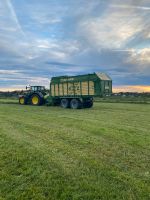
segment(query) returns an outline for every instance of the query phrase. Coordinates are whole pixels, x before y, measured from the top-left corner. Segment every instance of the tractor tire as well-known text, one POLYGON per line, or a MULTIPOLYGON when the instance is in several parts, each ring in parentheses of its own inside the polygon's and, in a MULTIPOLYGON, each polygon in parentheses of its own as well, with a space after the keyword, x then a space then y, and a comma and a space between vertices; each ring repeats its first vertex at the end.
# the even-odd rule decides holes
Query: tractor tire
POLYGON ((26 105, 26 101, 25 97, 20 97, 19 100, 19 104, 22 105, 26 105))
POLYGON ((31 105, 36 106, 38 106, 42 104, 43 100, 39 95, 35 94, 34 93, 31 97, 31 105))
POLYGON ((73 109, 78 109, 82 108, 82 104, 80 100, 78 99, 72 99, 70 103, 70 107, 73 109))
POLYGON ((67 99, 61 99, 61 103, 60 104, 62 108, 69 108, 70 104, 69 100, 67 99))

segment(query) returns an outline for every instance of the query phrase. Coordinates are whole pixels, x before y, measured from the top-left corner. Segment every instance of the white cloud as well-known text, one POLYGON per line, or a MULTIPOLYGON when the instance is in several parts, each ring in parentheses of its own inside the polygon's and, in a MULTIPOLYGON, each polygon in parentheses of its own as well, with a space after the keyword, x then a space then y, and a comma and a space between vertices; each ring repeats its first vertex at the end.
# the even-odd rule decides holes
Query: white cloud
POLYGON ((134 12, 127 11, 123 11, 119 9, 112 9, 109 7, 107 11, 102 16, 96 17, 92 17, 85 19, 79 23, 79 34, 86 39, 87 43, 91 46, 98 49, 101 48, 109 48, 107 49, 116 48, 120 48, 124 47, 129 38, 133 38, 132 37, 143 29, 143 21, 141 17, 134 12))
POLYGON ((143 70, 148 69, 150 75, 150 48, 144 48, 142 49, 132 49, 131 54, 131 56, 128 60, 128 61, 133 63, 137 65, 138 68, 139 66, 140 71, 145 71, 143 70))
POLYGON ((138 6, 130 5, 122 4, 118 5, 120 4, 116 5, 118 4, 110 4, 111 7, 119 8, 124 9, 131 9, 129 10, 134 9, 135 9, 147 11, 150 11, 150 7, 138 6))
POLYGON ((6 1, 1 1, 0 4, 0 10, 1 14, 0 21, 0 33, 4 30, 6 34, 11 34, 13 32, 17 31, 17 33, 22 35, 23 37, 24 35, 24 33, 17 17, 14 9, 12 4, 10 0, 4 0, 6 1))
POLYGON ((0 75, 20 75, 22 73, 18 70, 0 70, 0 75))
POLYGON ((29 77, 27 83, 27 85, 36 85, 47 86, 45 87, 49 88, 50 80, 49 78, 35 77, 29 77))

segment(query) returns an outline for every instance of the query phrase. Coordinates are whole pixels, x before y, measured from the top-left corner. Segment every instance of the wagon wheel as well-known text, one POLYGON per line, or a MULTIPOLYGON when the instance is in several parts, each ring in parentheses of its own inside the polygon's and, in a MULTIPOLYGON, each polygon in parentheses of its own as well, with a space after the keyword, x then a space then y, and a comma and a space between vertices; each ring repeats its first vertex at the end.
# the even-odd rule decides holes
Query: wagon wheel
POLYGON ((70 106, 69 101, 68 99, 61 99, 61 103, 60 104, 62 108, 69 108, 69 104, 70 106))
POLYGON ((72 99, 70 103, 70 107, 73 109, 78 109, 82 108, 82 104, 80 100, 78 99, 72 99))

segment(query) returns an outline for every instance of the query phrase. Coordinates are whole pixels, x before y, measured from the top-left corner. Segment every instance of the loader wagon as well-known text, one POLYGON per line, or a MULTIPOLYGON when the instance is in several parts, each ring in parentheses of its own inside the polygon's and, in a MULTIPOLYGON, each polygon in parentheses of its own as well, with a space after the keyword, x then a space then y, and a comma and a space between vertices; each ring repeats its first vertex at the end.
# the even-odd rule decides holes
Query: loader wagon
POLYGON ((49 105, 59 105, 64 108, 71 108, 75 109, 84 108, 89 108, 93 106, 93 98, 96 97, 103 97, 104 95, 108 95, 112 93, 112 81, 110 77, 106 74, 104 73, 94 73, 92 74, 81 75, 75 76, 66 76, 52 77, 50 84, 50 88, 48 93, 46 93, 44 87, 42 86, 30 86, 30 90, 23 95, 22 94, 19 98, 19 103, 22 104, 40 105, 44 104, 49 105))
POLYGON ((89 108, 93 106, 93 97, 101 97, 105 95, 113 93, 112 92, 112 82, 111 78, 107 75, 103 73, 95 73, 91 74, 74 76, 66 76, 54 77, 51 79, 50 88, 50 97, 51 97, 54 104, 61 105, 61 107, 68 108, 76 108, 74 109, 81 108, 89 108))

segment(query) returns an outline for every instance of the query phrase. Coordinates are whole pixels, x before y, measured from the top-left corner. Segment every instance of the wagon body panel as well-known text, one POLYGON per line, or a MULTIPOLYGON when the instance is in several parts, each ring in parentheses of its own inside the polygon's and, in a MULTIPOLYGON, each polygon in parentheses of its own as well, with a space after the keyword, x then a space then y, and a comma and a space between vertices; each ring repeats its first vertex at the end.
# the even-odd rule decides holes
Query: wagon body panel
POLYGON ((84 98, 98 96, 103 96, 104 94, 108 94, 112 93, 112 82, 111 78, 107 75, 103 73, 92 73, 94 74, 90 74, 75 76, 66 76, 54 77, 51 79, 50 88, 50 94, 52 97, 65 98, 79 97, 84 98))

